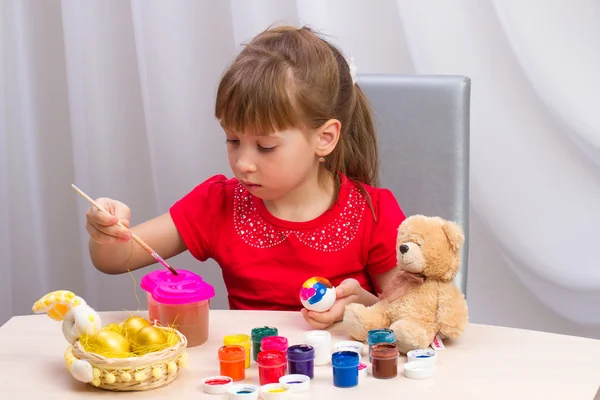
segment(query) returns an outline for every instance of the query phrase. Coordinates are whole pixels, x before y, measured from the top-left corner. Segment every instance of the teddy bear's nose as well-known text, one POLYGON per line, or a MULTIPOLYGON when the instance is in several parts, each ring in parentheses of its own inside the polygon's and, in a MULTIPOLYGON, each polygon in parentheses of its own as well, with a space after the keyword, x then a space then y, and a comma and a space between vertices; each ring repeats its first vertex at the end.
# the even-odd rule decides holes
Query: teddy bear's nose
POLYGON ((403 254, 404 254, 409 251, 409 246, 405 244, 403 244, 399 247, 399 251, 403 254))

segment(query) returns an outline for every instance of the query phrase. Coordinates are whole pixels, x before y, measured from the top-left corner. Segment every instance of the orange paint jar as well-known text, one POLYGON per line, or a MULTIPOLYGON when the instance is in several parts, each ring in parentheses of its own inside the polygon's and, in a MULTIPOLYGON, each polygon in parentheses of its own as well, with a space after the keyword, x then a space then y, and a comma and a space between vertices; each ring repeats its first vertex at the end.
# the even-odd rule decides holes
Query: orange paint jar
POLYGON ((243 346, 235 345, 227 345, 221 347, 218 351, 218 355, 220 366, 220 375, 230 377, 234 381, 240 381, 245 379, 245 368, 246 350, 243 346))

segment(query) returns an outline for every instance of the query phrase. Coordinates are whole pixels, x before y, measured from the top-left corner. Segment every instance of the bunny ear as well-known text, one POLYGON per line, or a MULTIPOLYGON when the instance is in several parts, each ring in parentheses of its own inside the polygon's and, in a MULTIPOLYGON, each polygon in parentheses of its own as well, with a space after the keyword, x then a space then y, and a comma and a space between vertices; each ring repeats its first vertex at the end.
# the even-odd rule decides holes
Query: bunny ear
POLYGON ((41 298, 33 305, 32 310, 35 313, 47 313, 48 316, 53 319, 59 321, 63 320, 66 314, 74 307, 81 304, 85 304, 84 300, 73 293, 65 290, 59 290, 47 294, 41 298))

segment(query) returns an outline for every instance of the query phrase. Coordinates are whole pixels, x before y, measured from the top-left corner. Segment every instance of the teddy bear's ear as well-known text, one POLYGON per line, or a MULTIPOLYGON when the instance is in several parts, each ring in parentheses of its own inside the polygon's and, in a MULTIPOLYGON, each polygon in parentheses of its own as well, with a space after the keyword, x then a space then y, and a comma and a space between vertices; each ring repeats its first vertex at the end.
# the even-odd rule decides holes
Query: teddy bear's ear
POLYGON ((463 245, 464 241, 464 234, 462 229, 459 225, 454 222, 450 221, 444 221, 442 227, 444 231, 452 249, 456 251, 463 245))

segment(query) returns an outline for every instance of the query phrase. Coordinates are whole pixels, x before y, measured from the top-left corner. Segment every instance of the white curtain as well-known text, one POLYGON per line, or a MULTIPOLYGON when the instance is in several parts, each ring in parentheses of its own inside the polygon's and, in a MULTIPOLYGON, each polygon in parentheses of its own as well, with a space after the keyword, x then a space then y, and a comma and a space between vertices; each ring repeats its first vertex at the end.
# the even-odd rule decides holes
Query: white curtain
MULTIPOLYGON (((193 0, 89 0, 0 0, 0 255, 0 324, 15 314, 29 314, 33 302, 50 290, 71 289, 99 310, 137 309, 132 276, 105 276, 94 269, 89 260, 83 214, 89 205, 69 188, 73 182, 93 197, 107 196, 122 200, 132 208, 132 224, 160 214, 198 183, 214 173, 228 173, 222 134, 212 114, 216 87, 223 70, 245 41, 272 24, 307 24, 327 34, 355 59, 360 72, 410 74, 461 74, 472 78, 471 204, 472 217, 468 291, 472 321, 600 337, 600 269, 598 252, 600 217, 600 45, 600 6, 597 1, 553 2, 538 0, 375 0, 233 0, 229 1, 193 0)), ((212 262, 200 265, 186 253, 173 259, 172 265, 197 270, 218 289, 214 306, 226 309, 226 296, 218 267, 212 262)), ((146 270, 133 273, 137 282, 146 270)))

